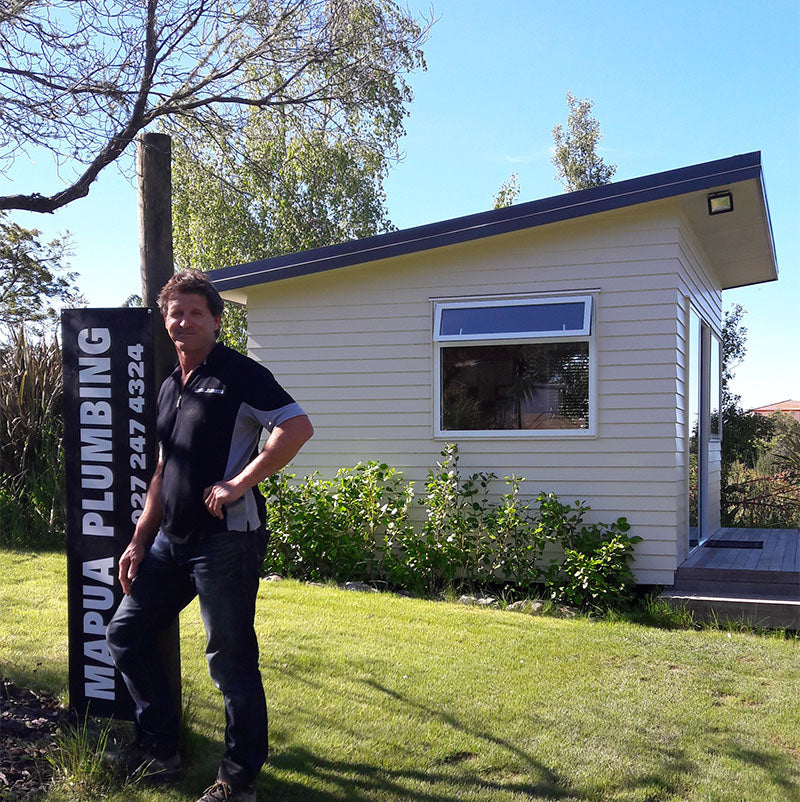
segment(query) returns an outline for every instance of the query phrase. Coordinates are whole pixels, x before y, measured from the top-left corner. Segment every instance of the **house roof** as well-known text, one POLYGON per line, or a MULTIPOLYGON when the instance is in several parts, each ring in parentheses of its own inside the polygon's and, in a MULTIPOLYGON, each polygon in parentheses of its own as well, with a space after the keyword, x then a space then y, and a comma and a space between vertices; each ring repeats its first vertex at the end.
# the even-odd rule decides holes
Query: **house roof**
POLYGON ((775 280, 777 269, 772 232, 763 180, 760 151, 749 153, 506 207, 320 248, 260 260, 211 271, 210 277, 219 291, 232 300, 245 300, 247 287, 493 236, 642 204, 677 198, 699 237, 724 289, 775 280), (730 188, 734 196, 734 211, 709 217, 706 199, 707 192, 730 188))
POLYGON ((790 400, 784 401, 762 406, 752 410, 752 412, 759 413, 779 411, 790 412, 795 412, 800 411, 800 401, 790 400))

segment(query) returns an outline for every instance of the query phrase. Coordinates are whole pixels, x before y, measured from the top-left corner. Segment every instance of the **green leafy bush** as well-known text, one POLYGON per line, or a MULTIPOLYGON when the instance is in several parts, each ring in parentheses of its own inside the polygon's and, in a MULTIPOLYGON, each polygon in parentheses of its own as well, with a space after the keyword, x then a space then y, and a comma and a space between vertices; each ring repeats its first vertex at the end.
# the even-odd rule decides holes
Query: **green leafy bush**
POLYGON ((443 460, 429 473, 425 496, 418 499, 427 514, 420 533, 424 544, 424 562, 420 567, 425 571, 427 587, 431 590, 436 583, 451 584, 457 578, 481 582, 487 581, 492 573, 494 539, 490 531, 488 488, 493 474, 476 473, 462 481, 458 466, 458 450, 456 444, 448 444, 442 452, 443 460))
POLYGON ((559 543, 565 552, 562 560, 552 560, 545 573, 545 587, 553 600, 574 605, 582 609, 606 610, 623 607, 631 600, 635 580, 628 564, 636 543, 641 542, 641 537, 627 535, 631 527, 623 516, 611 524, 583 524, 583 517, 589 508, 577 500, 574 507, 561 504, 553 494, 540 494, 538 500, 540 507, 540 523, 547 537, 559 543))
POLYGON ((577 501, 574 506, 561 504, 553 494, 539 494, 536 509, 520 496, 522 477, 506 477, 507 491, 496 502, 489 495, 493 474, 478 472, 464 478, 459 471, 457 446, 450 444, 442 451, 442 460, 429 472, 424 494, 416 498, 412 483, 404 481, 400 472, 384 463, 370 462, 339 470, 333 480, 322 480, 316 472, 296 484, 293 474, 280 473, 262 485, 268 497, 268 525, 272 533, 264 569, 300 579, 319 579, 383 581, 392 587, 430 595, 450 586, 505 584, 510 595, 529 593, 543 582, 553 599, 588 609, 605 609, 625 605, 634 584, 628 561, 639 538, 627 536, 629 525, 623 517, 611 525, 583 523, 588 507, 577 501), (561 546, 565 556, 545 569, 541 559, 548 543, 561 546), (415 527, 409 516, 414 500, 426 511, 422 524, 415 527))
POLYGON ((477 472, 463 479, 460 471, 458 449, 455 444, 447 444, 441 453, 443 459, 429 474, 424 493, 417 501, 425 510, 425 519, 419 532, 410 523, 398 528, 398 536, 387 551, 384 565, 389 583, 419 593, 432 593, 444 587, 461 583, 485 585, 503 580, 512 584, 520 591, 531 588, 541 580, 541 568, 537 563, 544 549, 545 540, 540 534, 529 504, 521 501, 518 492, 523 479, 514 476, 505 479, 509 489, 496 504, 489 499, 489 490, 494 474, 477 472))
POLYGON ((541 559, 548 540, 546 532, 531 509, 530 502, 523 502, 520 498, 519 493, 523 478, 512 475, 505 480, 510 489, 501 497, 500 503, 493 514, 492 527, 492 536, 497 546, 497 555, 494 567, 494 574, 503 577, 523 593, 531 590, 542 581, 541 559))
POLYGON ((298 484, 291 483, 294 475, 280 472, 261 485, 267 497, 267 525, 271 533, 265 564, 267 570, 304 579, 336 578, 341 581, 356 579, 377 579, 382 577, 384 554, 396 540, 402 540, 407 526, 407 512, 412 494, 399 472, 385 464, 371 461, 340 469, 333 480, 323 480, 316 472, 298 484))

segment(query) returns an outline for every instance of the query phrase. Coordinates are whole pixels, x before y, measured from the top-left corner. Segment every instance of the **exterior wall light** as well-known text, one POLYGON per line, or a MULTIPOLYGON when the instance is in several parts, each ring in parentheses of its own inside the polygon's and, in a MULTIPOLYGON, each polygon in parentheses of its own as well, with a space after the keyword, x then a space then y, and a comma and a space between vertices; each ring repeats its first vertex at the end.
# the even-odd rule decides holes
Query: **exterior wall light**
POLYGON ((709 215, 713 215, 732 212, 734 208, 732 193, 727 190, 708 194, 707 199, 709 215))

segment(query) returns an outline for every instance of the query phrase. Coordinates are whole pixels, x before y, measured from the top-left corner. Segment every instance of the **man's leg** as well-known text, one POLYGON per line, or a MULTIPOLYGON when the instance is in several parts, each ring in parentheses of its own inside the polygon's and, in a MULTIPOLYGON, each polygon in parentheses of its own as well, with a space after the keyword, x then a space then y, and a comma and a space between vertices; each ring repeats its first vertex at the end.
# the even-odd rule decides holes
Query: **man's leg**
POLYGON ((107 641, 111 655, 127 686, 135 705, 140 744, 147 752, 160 759, 171 757, 179 751, 180 710, 172 696, 171 688, 157 645, 158 638, 196 594, 187 570, 176 563, 168 540, 160 532, 139 568, 129 596, 125 596, 107 628, 107 641))
POLYGON ((267 756, 268 746, 266 702, 258 662, 258 646, 254 628, 255 602, 266 540, 263 530, 247 532, 231 532, 213 536, 203 541, 203 553, 194 564, 193 574, 207 636, 206 654, 212 679, 224 697, 226 720, 225 742, 226 750, 217 776, 236 790, 253 783, 267 756))

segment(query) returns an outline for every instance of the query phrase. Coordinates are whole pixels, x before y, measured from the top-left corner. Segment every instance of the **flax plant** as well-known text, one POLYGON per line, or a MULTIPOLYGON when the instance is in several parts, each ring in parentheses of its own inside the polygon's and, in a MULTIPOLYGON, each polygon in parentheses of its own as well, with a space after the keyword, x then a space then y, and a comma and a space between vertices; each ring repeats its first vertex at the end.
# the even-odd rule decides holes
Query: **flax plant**
POLYGON ((64 521, 64 481, 62 465, 63 414, 62 410, 63 382, 61 349, 55 337, 50 341, 30 339, 23 329, 11 334, 8 344, 0 346, 0 543, 11 545, 55 546, 63 543, 64 521))

